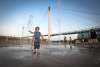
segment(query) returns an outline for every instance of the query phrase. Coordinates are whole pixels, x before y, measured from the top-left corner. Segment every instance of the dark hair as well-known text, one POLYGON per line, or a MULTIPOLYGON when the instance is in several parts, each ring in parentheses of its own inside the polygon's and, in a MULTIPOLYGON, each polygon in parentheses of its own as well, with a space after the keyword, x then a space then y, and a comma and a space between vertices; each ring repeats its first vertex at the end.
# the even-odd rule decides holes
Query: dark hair
POLYGON ((40 27, 36 26, 38 27, 35 27, 35 31, 36 30, 38 29, 39 31, 40 27))

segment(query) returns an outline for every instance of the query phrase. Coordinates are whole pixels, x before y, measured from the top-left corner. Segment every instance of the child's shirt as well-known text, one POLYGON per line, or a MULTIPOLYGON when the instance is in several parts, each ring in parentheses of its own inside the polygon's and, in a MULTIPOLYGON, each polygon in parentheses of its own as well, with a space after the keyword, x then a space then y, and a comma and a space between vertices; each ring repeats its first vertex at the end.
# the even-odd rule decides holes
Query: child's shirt
POLYGON ((34 42, 40 42, 40 38, 41 34, 40 32, 34 32, 34 40, 35 38, 34 42))

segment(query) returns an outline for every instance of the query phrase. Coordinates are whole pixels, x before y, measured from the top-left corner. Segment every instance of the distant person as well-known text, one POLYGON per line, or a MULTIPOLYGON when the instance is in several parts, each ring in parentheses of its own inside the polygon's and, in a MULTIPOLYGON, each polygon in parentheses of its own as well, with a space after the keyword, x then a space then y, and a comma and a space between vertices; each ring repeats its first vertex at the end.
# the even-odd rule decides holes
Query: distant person
POLYGON ((65 35, 64 37, 64 43, 66 49, 66 47, 67 39, 65 35))
POLYGON ((69 38, 69 44, 73 43, 72 42, 72 40, 70 36, 69 38))
MULTIPOLYGON (((41 32, 39 32, 40 28, 37 26, 36 28, 35 26, 35 31, 33 32, 29 31, 29 32, 34 34, 33 37, 33 41, 32 39, 34 46, 34 53, 38 53, 40 48, 40 42, 41 32)), ((33 49, 32 48, 32 50, 33 50, 33 49)))
POLYGON ((83 35, 82 33, 82 44, 85 45, 84 33, 83 35))
POLYGON ((69 43, 71 50, 72 48, 72 44, 71 46, 72 42, 72 38, 70 36, 69 39, 69 43))
POLYGON ((65 35, 64 38, 64 43, 67 43, 67 39, 65 35))
POLYGON ((95 30, 93 29, 90 30, 90 35, 92 43, 96 42, 97 40, 97 35, 95 30))

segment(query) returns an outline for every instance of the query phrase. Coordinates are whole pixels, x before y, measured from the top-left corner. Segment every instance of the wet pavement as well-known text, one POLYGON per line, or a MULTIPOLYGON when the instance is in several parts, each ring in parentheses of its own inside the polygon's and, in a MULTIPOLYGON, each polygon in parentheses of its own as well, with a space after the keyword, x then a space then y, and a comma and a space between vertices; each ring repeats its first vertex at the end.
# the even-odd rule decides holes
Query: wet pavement
POLYGON ((100 49, 95 49, 91 48, 93 49, 78 47, 74 46, 73 45, 71 49, 69 45, 66 46, 62 45, 49 45, 47 46, 42 46, 40 50, 40 53, 38 53, 34 54, 31 49, 31 46, 15 47, 1 47, 0 50, 0 67, 100 67, 100 49))

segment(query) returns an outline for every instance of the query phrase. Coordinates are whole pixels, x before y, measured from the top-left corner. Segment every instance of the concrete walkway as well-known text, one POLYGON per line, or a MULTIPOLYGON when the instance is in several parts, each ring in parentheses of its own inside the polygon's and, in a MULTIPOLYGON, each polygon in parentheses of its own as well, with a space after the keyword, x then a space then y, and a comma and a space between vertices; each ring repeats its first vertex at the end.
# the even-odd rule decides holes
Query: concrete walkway
POLYGON ((63 45, 50 45, 48 46, 42 46, 42 48, 40 50, 40 55, 39 53, 37 54, 38 53, 35 54, 33 53, 30 46, 18 47, 1 47, 0 50, 0 67, 100 67, 100 49, 92 49, 77 47, 73 46, 72 50, 68 44, 66 47, 63 45))

